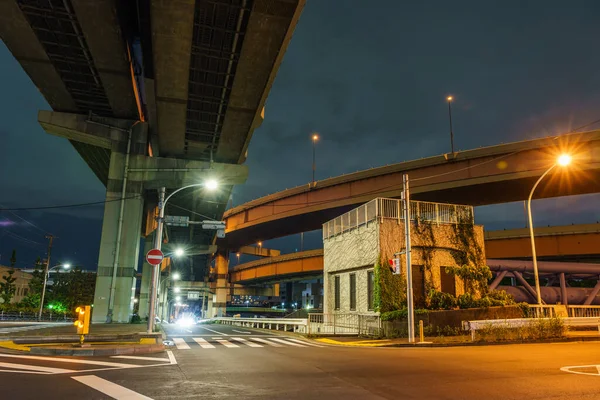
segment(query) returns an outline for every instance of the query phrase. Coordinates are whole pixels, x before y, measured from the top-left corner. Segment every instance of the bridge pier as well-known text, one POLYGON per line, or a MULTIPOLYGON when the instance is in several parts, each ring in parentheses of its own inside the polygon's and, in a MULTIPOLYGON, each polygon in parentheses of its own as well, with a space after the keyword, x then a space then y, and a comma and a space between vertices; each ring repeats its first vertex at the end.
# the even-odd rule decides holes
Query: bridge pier
POLYGON ((229 287, 227 279, 228 273, 228 252, 220 252, 216 254, 215 265, 217 274, 216 291, 216 301, 213 302, 213 316, 222 317, 226 316, 226 304, 229 287))

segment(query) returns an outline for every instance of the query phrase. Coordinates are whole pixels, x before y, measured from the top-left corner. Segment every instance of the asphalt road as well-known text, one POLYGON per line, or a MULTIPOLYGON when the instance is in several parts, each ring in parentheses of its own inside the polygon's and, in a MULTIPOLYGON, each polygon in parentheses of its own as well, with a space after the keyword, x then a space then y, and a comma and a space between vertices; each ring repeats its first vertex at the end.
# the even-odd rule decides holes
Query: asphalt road
POLYGON ((179 346, 164 354, 142 355, 137 358, 27 358, 0 355, 0 399, 7 399, 209 399, 430 399, 600 399, 600 346, 599 342, 436 348, 364 348, 336 347, 291 341, 289 336, 267 334, 250 329, 216 325, 186 327, 168 327, 169 339, 178 339, 179 346), (560 370, 564 367, 574 367, 569 370, 560 370))

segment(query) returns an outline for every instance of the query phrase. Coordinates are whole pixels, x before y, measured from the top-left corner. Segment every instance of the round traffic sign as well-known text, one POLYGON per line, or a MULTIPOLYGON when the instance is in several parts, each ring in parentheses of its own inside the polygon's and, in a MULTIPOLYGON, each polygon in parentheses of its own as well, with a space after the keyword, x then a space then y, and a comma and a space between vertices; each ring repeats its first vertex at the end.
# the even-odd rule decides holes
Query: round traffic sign
POLYGON ((161 250, 157 249, 153 249, 148 252, 146 256, 146 260, 149 264, 154 265, 159 265, 162 261, 164 257, 164 255, 161 250))

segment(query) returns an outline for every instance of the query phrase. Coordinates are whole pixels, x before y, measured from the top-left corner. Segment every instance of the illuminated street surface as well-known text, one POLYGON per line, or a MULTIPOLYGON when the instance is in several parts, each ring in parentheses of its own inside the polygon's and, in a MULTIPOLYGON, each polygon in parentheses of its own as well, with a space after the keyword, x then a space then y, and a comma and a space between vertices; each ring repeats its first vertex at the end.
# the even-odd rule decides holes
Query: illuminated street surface
POLYGON ((18 355, 0 355, 0 383, 2 399, 40 399, 41 393, 45 399, 330 399, 575 399, 597 399, 600 385, 600 342, 480 346, 437 348, 381 348, 333 347, 291 336, 271 334, 250 329, 216 325, 186 327, 167 327, 168 339, 179 337, 188 347, 151 355, 107 357, 30 357, 18 355), (230 348, 224 342, 237 345, 230 348))

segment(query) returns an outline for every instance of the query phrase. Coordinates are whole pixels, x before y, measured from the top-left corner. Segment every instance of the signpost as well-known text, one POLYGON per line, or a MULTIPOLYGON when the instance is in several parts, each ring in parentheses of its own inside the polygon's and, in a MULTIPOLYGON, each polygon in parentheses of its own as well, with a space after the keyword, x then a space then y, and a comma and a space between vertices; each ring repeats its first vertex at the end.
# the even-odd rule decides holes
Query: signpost
POLYGON ((152 249, 147 253, 146 257, 146 261, 150 264, 154 266, 161 264, 164 258, 164 255, 161 250, 157 249, 152 249))

